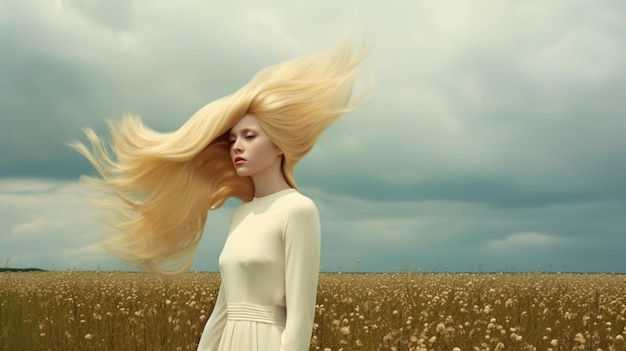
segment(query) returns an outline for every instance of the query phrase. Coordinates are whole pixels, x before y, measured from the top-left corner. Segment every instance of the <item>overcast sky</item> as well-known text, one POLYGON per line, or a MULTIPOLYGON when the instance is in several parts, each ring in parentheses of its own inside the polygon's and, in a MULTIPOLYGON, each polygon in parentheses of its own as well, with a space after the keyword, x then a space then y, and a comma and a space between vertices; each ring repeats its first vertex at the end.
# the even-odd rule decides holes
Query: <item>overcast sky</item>
MULTIPOLYGON (((206 103, 236 91, 264 66, 329 47, 346 34, 357 44, 367 38, 374 44, 364 66, 376 83, 365 108, 349 114, 329 129, 295 172, 301 191, 317 203, 322 219, 322 270, 333 271, 358 271, 519 271, 626 272, 626 2, 561 0, 425 1, 246 1, 22 1, 0 0, 0 267, 101 270, 133 269, 102 251, 97 240, 101 228, 83 194, 78 177, 94 170, 65 144, 74 139, 85 140, 80 129, 88 126, 106 134, 106 121, 130 113, 141 115, 147 125, 161 131, 175 130, 206 103)), ((215 271, 235 199, 212 213, 192 269, 215 271)))

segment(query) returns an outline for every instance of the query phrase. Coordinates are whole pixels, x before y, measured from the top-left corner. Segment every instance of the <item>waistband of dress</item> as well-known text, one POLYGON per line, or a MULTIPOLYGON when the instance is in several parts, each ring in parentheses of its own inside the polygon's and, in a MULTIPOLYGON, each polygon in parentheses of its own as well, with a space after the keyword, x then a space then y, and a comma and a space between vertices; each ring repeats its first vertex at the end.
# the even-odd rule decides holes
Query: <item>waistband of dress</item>
POLYGON ((275 324, 284 326, 286 322, 286 308, 279 306, 268 306, 246 303, 227 303, 227 320, 239 320, 275 324))

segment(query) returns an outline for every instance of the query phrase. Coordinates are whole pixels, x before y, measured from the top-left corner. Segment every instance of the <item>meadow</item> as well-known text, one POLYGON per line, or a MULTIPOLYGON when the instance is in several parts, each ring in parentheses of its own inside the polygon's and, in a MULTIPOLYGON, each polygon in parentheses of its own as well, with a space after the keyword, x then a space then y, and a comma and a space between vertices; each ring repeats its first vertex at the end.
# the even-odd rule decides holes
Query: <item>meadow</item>
MULTIPOLYGON (((370 274, 323 273, 320 277, 317 311, 310 349, 323 351, 378 350, 442 350, 459 351, 482 350, 626 350, 626 276, 606 274, 560 274, 530 273, 508 274, 408 273, 370 274)), ((190 273, 175 281, 165 281, 151 275, 138 273, 79 272, 32 272, 28 273, 0 273, 0 350, 125 350, 195 350, 202 330, 215 302, 220 276, 215 273, 190 273)))

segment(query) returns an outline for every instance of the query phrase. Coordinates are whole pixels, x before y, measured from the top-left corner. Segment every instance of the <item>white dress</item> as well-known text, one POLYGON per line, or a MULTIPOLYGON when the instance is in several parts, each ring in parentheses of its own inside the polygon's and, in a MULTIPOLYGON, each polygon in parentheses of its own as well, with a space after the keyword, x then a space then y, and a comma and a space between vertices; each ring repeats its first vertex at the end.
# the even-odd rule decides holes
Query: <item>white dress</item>
POLYGON ((219 260, 222 281, 214 309, 206 324, 198 346, 198 351, 309 351, 315 310, 320 258, 320 226, 318 210, 313 202, 294 189, 286 189, 267 196, 257 198, 236 208, 232 215, 229 233, 219 260))

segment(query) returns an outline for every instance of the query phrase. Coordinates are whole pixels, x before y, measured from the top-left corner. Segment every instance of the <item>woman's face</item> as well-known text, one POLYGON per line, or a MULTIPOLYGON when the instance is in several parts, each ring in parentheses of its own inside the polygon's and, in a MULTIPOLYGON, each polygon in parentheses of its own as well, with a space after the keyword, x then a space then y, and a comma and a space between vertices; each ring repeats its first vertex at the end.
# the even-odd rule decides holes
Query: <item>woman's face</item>
POLYGON ((257 118, 251 114, 247 114, 234 126, 231 128, 229 137, 230 143, 230 153, 231 159, 239 176, 249 176, 253 177, 266 171, 278 162, 280 164, 282 152, 273 144, 262 128, 257 118))

